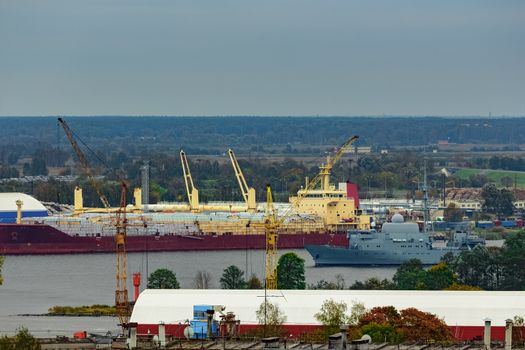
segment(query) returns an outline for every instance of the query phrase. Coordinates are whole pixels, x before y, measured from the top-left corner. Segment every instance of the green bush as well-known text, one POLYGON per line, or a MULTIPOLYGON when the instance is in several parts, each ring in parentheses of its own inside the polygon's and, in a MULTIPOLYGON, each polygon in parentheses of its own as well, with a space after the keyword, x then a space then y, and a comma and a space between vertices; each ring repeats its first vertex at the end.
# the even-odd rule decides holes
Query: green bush
POLYGON ((362 334, 367 334, 371 337, 373 342, 379 343, 384 342, 395 343, 399 343, 403 341, 403 337, 401 333, 399 333, 393 325, 387 324, 380 324, 372 322, 363 326, 361 329, 362 334))
POLYGON ((36 338, 32 336, 26 328, 19 328, 17 334, 12 337, 4 336, 0 338, 0 350, 40 350, 41 346, 36 338))

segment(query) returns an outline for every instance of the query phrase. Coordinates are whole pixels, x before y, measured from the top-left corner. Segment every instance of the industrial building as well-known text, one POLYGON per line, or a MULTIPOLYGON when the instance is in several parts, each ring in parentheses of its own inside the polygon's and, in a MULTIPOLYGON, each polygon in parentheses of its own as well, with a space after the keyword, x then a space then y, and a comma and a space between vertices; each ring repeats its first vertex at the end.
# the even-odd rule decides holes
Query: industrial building
POLYGON ((413 308, 434 314, 443 319, 450 328, 454 337, 459 340, 469 340, 483 337, 484 319, 491 319, 493 339, 503 340, 506 319, 525 315, 525 292, 450 291, 425 291, 313 290, 241 290, 153 290, 149 289, 141 293, 134 307, 130 321, 137 324, 137 334, 157 334, 159 324, 164 324, 166 335, 182 337, 184 330, 190 323, 195 305, 224 306, 224 312, 233 312, 240 323, 239 329, 240 333, 250 330, 259 324, 255 312, 265 300, 278 305, 286 317, 285 328, 292 338, 321 327, 314 316, 321 308, 324 301, 331 299, 337 302, 345 302, 350 308, 353 303, 362 303, 368 309, 379 306, 393 306, 398 310, 413 308))

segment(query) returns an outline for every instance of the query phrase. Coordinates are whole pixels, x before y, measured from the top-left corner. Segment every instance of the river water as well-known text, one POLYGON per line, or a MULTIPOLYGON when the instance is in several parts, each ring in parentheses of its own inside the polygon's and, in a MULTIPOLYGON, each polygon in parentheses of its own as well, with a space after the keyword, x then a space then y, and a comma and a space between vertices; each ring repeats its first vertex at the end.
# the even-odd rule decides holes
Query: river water
MULTIPOLYGON (((111 254, 82 254, 80 255, 6 256, 2 273, 5 281, 0 288, 0 336, 6 334, 14 334, 20 326, 26 327, 36 337, 45 337, 59 335, 71 336, 74 331, 84 330, 95 333, 118 332, 117 317, 64 317, 20 316, 24 314, 44 314, 52 305, 75 306, 98 304, 113 305, 116 286, 115 277, 115 256, 111 254)), ((141 272, 143 278, 141 289, 145 284, 145 276, 158 268, 167 268, 175 272, 182 288, 192 288, 194 278, 198 271, 202 270, 211 274, 211 288, 220 288, 219 280, 224 269, 230 265, 237 265, 240 269, 248 271, 248 275, 255 274, 262 280, 264 275, 264 251, 260 250, 244 251, 180 252, 152 253, 128 253, 128 291, 133 299, 132 272, 141 272)), ((315 267, 312 258, 305 250, 292 250, 305 260, 305 275, 307 284, 314 283, 320 280, 335 280, 336 275, 342 275, 348 286, 357 280, 362 280, 372 277, 391 278, 395 272, 396 267, 315 267)))

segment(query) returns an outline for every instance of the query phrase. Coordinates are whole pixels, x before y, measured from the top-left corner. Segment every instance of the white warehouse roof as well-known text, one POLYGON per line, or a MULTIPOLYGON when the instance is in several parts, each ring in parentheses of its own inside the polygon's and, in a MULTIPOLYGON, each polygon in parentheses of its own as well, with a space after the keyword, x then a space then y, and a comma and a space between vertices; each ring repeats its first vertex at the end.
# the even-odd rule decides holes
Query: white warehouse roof
MULTIPOLYGON (((287 317, 286 323, 302 325, 317 324, 313 314, 318 313, 324 300, 344 301, 350 309, 352 303, 361 302, 368 309, 378 306, 393 306, 399 310, 414 307, 422 311, 433 313, 444 320, 448 326, 482 326, 484 318, 491 318, 493 326, 504 326, 506 320, 517 315, 525 316, 525 292, 450 291, 385 291, 351 290, 267 290, 268 300, 277 304, 287 317)), ((162 321, 167 324, 182 323, 193 317, 193 305, 224 305, 227 311, 233 311, 242 324, 257 324, 255 312, 264 300, 265 290, 197 290, 185 289, 163 290, 148 289, 141 293, 133 309, 131 321, 140 324, 157 324, 162 321)))
POLYGON ((20 200, 23 202, 22 209, 23 212, 29 211, 48 212, 45 206, 35 198, 27 194, 15 192, 6 192, 4 193, 0 193, 0 212, 17 212, 16 200, 20 200))

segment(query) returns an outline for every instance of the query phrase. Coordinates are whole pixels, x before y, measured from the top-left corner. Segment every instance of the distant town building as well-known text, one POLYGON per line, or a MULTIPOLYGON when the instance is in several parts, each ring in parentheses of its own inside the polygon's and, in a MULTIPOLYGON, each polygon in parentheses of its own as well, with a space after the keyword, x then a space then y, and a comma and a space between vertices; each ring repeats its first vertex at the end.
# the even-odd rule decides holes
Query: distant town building
MULTIPOLYGON (((446 190, 446 203, 447 207, 450 203, 453 203, 459 208, 467 210, 481 210, 483 203, 483 199, 481 195, 483 189, 479 188, 451 188, 446 190)), ((513 190, 514 195, 515 199, 513 203, 517 209, 521 209, 525 208, 525 190, 513 190)))

